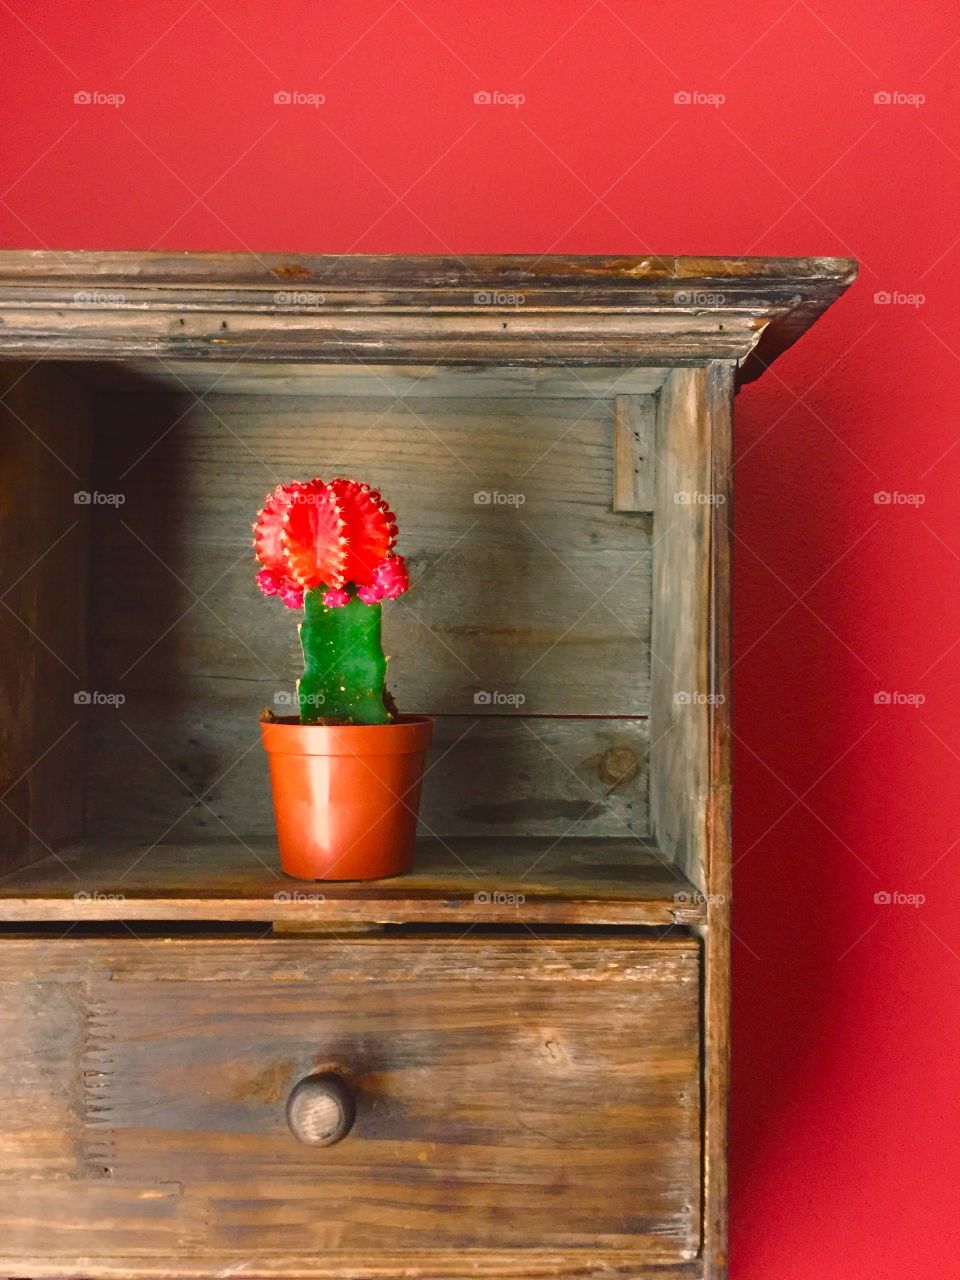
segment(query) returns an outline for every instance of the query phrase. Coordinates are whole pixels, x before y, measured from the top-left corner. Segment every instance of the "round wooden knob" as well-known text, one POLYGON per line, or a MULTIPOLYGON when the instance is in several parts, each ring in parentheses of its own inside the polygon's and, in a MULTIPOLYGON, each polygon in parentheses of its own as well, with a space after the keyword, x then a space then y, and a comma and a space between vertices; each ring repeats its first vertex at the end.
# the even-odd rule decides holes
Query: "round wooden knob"
POLYGON ((344 1139, 352 1128, 356 1113, 356 1105, 350 1088, 341 1077, 333 1073, 323 1073, 306 1077, 296 1085, 289 1096, 286 1111, 289 1128, 298 1140, 308 1145, 325 1146, 332 1145, 344 1139))

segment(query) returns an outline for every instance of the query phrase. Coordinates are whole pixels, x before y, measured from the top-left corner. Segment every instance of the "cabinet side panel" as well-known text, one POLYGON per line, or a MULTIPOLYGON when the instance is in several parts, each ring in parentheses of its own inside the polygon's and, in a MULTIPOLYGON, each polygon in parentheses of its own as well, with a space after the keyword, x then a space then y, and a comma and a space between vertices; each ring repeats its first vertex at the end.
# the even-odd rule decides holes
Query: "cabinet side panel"
POLYGON ((704 1105, 704 1261, 706 1280, 725 1280, 727 1273, 727 1126, 729 1079, 730 953, 732 894, 731 868, 732 864, 731 800, 733 731, 732 722, 732 641, 731 608, 732 565, 733 367, 718 362, 708 368, 707 399, 712 428, 711 463, 711 490, 719 499, 711 508, 709 688, 713 699, 708 705, 709 723, 710 781, 707 810, 707 918, 704 979, 705 1053, 704 1105))
POLYGON ((0 364, 0 631, 0 869, 9 870, 32 861, 81 834, 83 811, 82 770, 86 713, 91 709, 76 701, 86 690, 85 661, 90 499, 88 473, 89 432, 86 392, 71 376, 52 364, 0 364))
POLYGON ((656 442, 656 491, 654 521, 653 613, 651 639, 651 721, 650 800, 652 829, 662 849, 676 860, 690 880, 705 893, 707 860, 705 818, 708 777, 708 648, 709 626, 710 437, 706 369, 675 369, 666 381, 659 397, 656 442))
POLYGON ((676 369, 664 383, 658 403, 654 535, 650 800, 652 828, 661 847, 675 858, 706 898, 704 989, 704 1268, 711 1280, 726 1277, 727 1165, 726 1160, 729 1059, 730 820, 732 727, 730 666, 731 500, 733 365, 717 361, 700 369, 676 369))

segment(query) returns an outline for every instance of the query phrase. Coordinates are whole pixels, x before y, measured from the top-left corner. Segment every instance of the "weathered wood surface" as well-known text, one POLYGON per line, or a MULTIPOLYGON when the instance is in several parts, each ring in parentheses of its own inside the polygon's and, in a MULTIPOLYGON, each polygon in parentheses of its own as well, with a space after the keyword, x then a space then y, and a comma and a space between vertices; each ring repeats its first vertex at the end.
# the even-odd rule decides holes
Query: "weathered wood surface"
MULTIPOLYGON (((0 1180, 23 1182, 26 1196, 35 1180, 82 1178, 85 1172, 83 1127, 87 1105, 81 1065, 88 1030, 79 985, 63 973, 42 975, 13 967, 0 947, 0 1180)), ((0 1254, 5 1246, 0 1236, 0 1254)))
POLYGON ((727 1134, 730 1075, 730 955, 732 896, 732 768, 733 746, 732 703, 732 613, 733 387, 730 367, 715 365, 707 370, 706 409, 711 421, 711 490, 724 498, 711 509, 710 643, 708 657, 709 687, 714 697, 708 709, 709 788, 707 805, 706 879, 708 928, 702 931, 705 937, 704 1156, 704 1259, 706 1280, 726 1280, 728 1272, 727 1229, 728 1205, 727 1134))
POLYGON ((654 397, 618 394, 615 399, 614 444, 614 487, 613 508, 614 512, 653 512, 656 486, 656 467, 655 462, 657 401, 654 397))
MULTIPOLYGON (((704 1273, 700 1259, 688 1264, 644 1265, 641 1274, 630 1252, 618 1254, 606 1251, 581 1257, 547 1250, 501 1253, 474 1251, 454 1258, 440 1251, 424 1252, 410 1250, 401 1265, 339 1258, 328 1263, 314 1254, 296 1255, 295 1280, 356 1280, 360 1274, 364 1280, 505 1280, 635 1280, 670 1280, 703 1280, 704 1273)), ((33 1280, 83 1280, 92 1275, 98 1280, 195 1280, 206 1277, 218 1280, 245 1272, 229 1270, 237 1264, 231 1256, 188 1257, 184 1252, 168 1255, 161 1264, 149 1258, 124 1257, 102 1258, 78 1257, 76 1261, 51 1258, 32 1262, 31 1273, 33 1280)), ((291 1280, 291 1255, 257 1252, 255 1280, 291 1280)), ((0 1254, 0 1266, 7 1275, 23 1267, 19 1261, 0 1254)))
POLYGON ((619 394, 650 394, 660 387, 669 370, 655 367, 591 368, 508 366, 408 366, 364 364, 333 365, 246 361, 231 365, 155 357, 118 362, 104 361, 73 365, 76 375, 98 390, 134 392, 148 390, 166 394, 267 395, 414 398, 538 398, 608 399, 619 394))
POLYGON ((264 763, 258 746, 236 763, 257 736, 256 717, 264 706, 283 712, 301 666, 295 615, 259 597, 249 536, 254 504, 274 480, 339 471, 360 475, 384 490, 398 515, 415 588, 386 609, 384 630, 391 688, 400 707, 442 714, 422 808, 425 830, 439 834, 643 834, 647 826, 645 715, 649 706, 650 520, 612 513, 613 451, 611 405, 592 401, 418 400, 399 406, 386 399, 213 396, 202 407, 176 397, 120 396, 98 401, 97 485, 125 502, 96 508, 92 646, 96 689, 124 696, 124 705, 86 708, 92 736, 87 830, 99 837, 157 840, 184 815, 174 839, 201 835, 220 825, 210 811, 191 805, 191 792, 210 798, 218 815, 246 839, 270 834, 272 826, 264 763), (528 719, 540 715, 613 718, 528 719), (126 786, 115 786, 120 760, 126 786))
POLYGON ((855 278, 856 263, 842 258, 781 259, 664 257, 468 257, 464 258, 288 255, 5 252, 0 257, 0 350, 12 355, 114 358, 141 354, 235 361, 255 347, 260 360, 340 362, 358 359, 383 363, 616 365, 628 362, 664 365, 720 359, 744 361, 743 378, 753 378, 819 316, 855 278))
POLYGON ((74 696, 86 689, 87 596, 90 506, 74 502, 75 493, 88 490, 87 396, 75 380, 56 367, 30 369, 22 364, 0 364, 0 869, 13 867, 43 856, 60 841, 79 837, 82 815, 83 728, 74 696))
POLYGON ((649 523, 610 511, 614 479, 611 405, 595 401, 393 401, 386 399, 214 396, 201 405, 173 397, 121 397, 98 403, 97 485, 124 497, 123 505, 97 510, 94 632, 101 670, 119 676, 204 592, 210 592, 128 677, 129 687, 149 681, 159 655, 190 655, 188 674, 246 678, 296 677, 296 615, 264 604, 254 584, 250 526, 260 497, 275 483, 309 475, 356 474, 382 490, 399 517, 401 550, 410 561, 414 590, 386 612, 385 632, 394 689, 401 705, 434 712, 472 712, 477 691, 521 694, 526 701, 490 709, 534 713, 645 715, 649 707, 646 645, 650 622, 649 523))
POLYGON ((731 871, 731 570, 733 369, 719 362, 700 370, 675 370, 658 394, 656 494, 654 524, 654 619, 651 645, 652 685, 650 792, 651 826, 661 844, 699 888, 706 911, 705 962, 704 1268, 707 1280, 725 1280, 727 1273, 727 1097, 729 1085, 729 1030, 731 871))
MULTIPOLYGON (((72 294, 86 276, 105 289, 122 282, 136 288, 174 287, 182 283, 220 293, 244 287, 274 290, 280 281, 295 289, 298 281, 321 278, 347 296, 352 288, 371 292, 375 301, 396 291, 426 303, 482 287, 478 280, 505 288, 523 282, 540 289, 562 289, 576 295, 598 289, 598 300, 632 297, 645 288, 669 291, 676 280, 692 291, 694 284, 728 281, 732 290, 761 292, 848 282, 857 265, 849 259, 672 255, 623 256, 601 255, 400 255, 286 254, 278 253, 0 250, 0 279, 5 287, 24 289, 59 287, 72 294)), ((688 299, 676 305, 692 305, 688 299)))
POLYGON ((0 921, 189 920, 275 921, 305 925, 425 922, 475 924, 522 924, 538 927, 544 923, 664 925, 704 921, 705 908, 692 887, 650 842, 627 839, 547 838, 420 840, 413 873, 380 882, 301 882, 281 874, 274 843, 230 841, 224 830, 219 840, 198 844, 78 846, 0 879, 0 921))
POLYGON ((706 403, 707 375, 706 370, 676 370, 666 382, 659 398, 656 444, 657 469, 654 526, 654 592, 657 603, 651 641, 652 695, 650 778, 651 826, 663 848, 678 859, 689 878, 706 891, 706 804, 709 766, 708 735, 710 697, 708 658, 710 642, 710 542, 711 512, 717 497, 711 491, 711 417, 706 403))
MULTIPOLYGON (((257 1267, 260 1253, 287 1255, 287 1274, 299 1274, 298 1256, 331 1271, 375 1257, 379 1266, 418 1274, 404 1255, 427 1249, 461 1268, 474 1250, 503 1262, 563 1251, 583 1267, 632 1255, 635 1265, 691 1261, 700 1246, 699 948, 693 940, 528 938, 326 942, 3 942, 5 970, 80 984, 96 1031, 81 1063, 92 1102, 71 1135, 95 1149, 87 1177, 12 1182, 0 1166, 0 1235, 5 1253, 21 1260, 178 1254, 257 1267), (348 1139, 333 1148, 310 1149, 293 1139, 283 1114, 288 1093, 301 1077, 326 1066, 337 1070, 355 1089, 358 1119, 348 1139)), ((17 1090, 19 1074, 39 1066, 15 1061, 0 1090, 17 1090)), ((52 1096, 63 1088, 55 1064, 42 1065, 52 1096)), ((56 1003, 42 1014, 56 1024, 62 1010, 56 1003)))
MULTIPOLYGON (((547 718, 535 720, 476 715, 438 718, 428 758, 420 811, 422 834, 442 836, 644 836, 649 830, 647 795, 648 721, 632 719, 547 718)), ((238 686, 241 697, 226 697, 230 689, 219 682, 203 687, 184 681, 179 692, 193 695, 190 701, 164 701, 163 695, 133 695, 122 708, 92 708, 86 834, 93 841, 115 838, 144 842, 218 838, 232 834, 245 840, 272 838, 274 830, 266 758, 261 748, 257 716, 270 691, 250 682, 238 686)))

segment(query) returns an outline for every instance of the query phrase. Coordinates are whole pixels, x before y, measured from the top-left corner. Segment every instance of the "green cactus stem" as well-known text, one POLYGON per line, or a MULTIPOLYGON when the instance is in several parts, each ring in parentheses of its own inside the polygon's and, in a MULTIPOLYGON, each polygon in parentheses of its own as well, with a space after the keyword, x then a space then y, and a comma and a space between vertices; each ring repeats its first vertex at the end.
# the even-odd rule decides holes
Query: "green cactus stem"
POLYGON ((376 725, 388 723, 391 718, 384 701, 386 666, 381 640, 381 604, 365 604, 354 595, 345 606, 329 607, 322 602, 327 586, 319 586, 305 591, 303 597, 304 617, 299 629, 305 670, 297 685, 297 695, 301 724, 334 721, 349 724, 376 725))

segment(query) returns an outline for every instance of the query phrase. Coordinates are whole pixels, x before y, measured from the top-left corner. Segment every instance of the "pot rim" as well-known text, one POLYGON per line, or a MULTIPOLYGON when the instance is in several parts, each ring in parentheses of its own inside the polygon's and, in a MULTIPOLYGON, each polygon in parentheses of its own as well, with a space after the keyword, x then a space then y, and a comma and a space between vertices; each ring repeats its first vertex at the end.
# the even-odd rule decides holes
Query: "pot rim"
POLYGON ((293 716, 260 722, 262 747, 270 754, 350 756, 408 754, 425 750, 431 742, 435 723, 433 717, 418 713, 400 714, 396 721, 380 725, 340 725, 302 724, 293 716))

